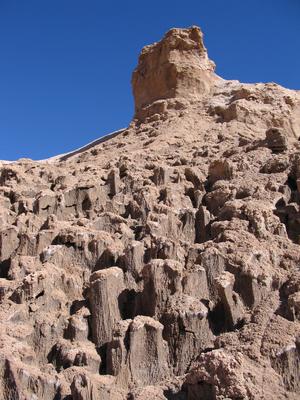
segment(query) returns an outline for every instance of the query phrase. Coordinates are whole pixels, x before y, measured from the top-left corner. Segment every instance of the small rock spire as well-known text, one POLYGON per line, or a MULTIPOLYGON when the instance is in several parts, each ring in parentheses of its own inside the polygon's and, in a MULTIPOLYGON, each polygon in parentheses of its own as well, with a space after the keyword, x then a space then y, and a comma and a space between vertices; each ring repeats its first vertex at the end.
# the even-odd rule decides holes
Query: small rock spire
POLYGON ((203 34, 199 27, 194 26, 186 29, 178 29, 176 28, 169 30, 161 41, 144 47, 140 55, 137 68, 134 71, 132 77, 132 84, 135 103, 135 110, 136 114, 144 107, 152 103, 157 100, 179 97, 184 98, 196 98, 210 91, 210 89, 219 78, 214 74, 215 66, 214 62, 209 59, 203 41, 203 34))

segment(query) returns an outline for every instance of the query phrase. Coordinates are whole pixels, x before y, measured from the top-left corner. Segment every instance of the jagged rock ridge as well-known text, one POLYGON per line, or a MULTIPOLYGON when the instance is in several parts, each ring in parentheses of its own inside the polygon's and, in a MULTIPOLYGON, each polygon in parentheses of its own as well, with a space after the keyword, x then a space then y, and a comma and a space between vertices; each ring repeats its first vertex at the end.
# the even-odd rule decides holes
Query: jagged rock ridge
POLYGON ((133 399, 211 400, 218 399, 298 399, 300 391, 299 333, 300 305, 300 157, 299 153, 300 119, 300 93, 272 84, 243 84, 237 81, 226 81, 214 74, 214 63, 209 60, 200 29, 193 27, 188 29, 172 29, 159 43, 144 47, 132 79, 135 102, 135 117, 128 128, 83 150, 42 162, 23 159, 10 164, 2 162, 0 172, 0 398, 5 400, 18 399, 60 400, 133 399))

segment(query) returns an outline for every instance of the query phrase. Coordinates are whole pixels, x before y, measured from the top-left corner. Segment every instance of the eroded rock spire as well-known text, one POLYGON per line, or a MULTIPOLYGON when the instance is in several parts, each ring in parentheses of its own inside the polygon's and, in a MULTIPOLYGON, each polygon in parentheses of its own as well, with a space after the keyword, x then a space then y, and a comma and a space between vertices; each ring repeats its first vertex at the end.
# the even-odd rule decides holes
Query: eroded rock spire
POLYGON ((0 161, 0 400, 20 399, 127 400, 210 399, 295 400, 300 398, 300 144, 300 91, 289 90, 273 83, 245 84, 238 81, 223 80, 214 74, 214 65, 208 58, 199 28, 171 30, 161 42, 145 48, 132 78, 136 102, 136 116, 128 128, 112 133, 68 154, 41 161, 25 159, 9 163, 0 161))
POLYGON ((220 78, 214 74, 215 66, 214 62, 209 59, 203 40, 203 35, 199 27, 194 26, 186 29, 171 29, 164 37, 161 41, 144 47, 140 55, 137 67, 133 73, 132 80, 132 84, 135 103, 135 110, 136 114, 143 108, 156 101, 162 99, 177 98, 196 98, 210 91, 210 89, 220 78))

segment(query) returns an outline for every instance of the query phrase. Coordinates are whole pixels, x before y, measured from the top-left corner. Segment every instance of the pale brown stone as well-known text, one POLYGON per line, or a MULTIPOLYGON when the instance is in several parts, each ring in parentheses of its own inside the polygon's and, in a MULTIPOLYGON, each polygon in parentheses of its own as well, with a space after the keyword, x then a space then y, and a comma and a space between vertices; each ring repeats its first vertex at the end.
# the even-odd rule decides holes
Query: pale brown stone
POLYGON ((0 161, 0 400, 47 400, 60 399, 89 400, 169 399, 192 400, 250 399, 295 400, 299 398, 300 274, 300 160, 299 156, 300 116, 300 91, 289 90, 273 83, 246 84, 222 79, 216 75, 214 63, 209 60, 200 28, 171 29, 161 41, 143 49, 132 78, 136 114, 128 128, 114 132, 72 152, 41 161, 22 159, 15 162, 0 161))

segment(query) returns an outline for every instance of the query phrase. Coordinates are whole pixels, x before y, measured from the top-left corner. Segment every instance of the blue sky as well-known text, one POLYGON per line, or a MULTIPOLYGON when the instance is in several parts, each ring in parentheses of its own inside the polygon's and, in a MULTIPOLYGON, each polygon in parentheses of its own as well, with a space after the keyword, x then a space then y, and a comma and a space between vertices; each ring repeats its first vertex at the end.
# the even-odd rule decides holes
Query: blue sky
POLYGON ((290 88, 300 89, 300 0, 257 0, 245 1, 237 0, 193 1, 163 0, 142 1, 62 0, 0 0, 0 159, 17 159, 21 157, 40 159, 71 150, 114 130, 127 126, 133 115, 133 102, 130 83, 131 75, 142 47, 160 39, 166 31, 173 27, 200 26, 204 32, 209 55, 217 64, 217 73, 226 79, 236 79, 246 82, 273 81, 290 88))

